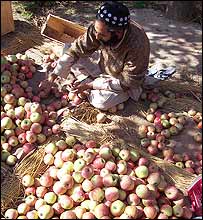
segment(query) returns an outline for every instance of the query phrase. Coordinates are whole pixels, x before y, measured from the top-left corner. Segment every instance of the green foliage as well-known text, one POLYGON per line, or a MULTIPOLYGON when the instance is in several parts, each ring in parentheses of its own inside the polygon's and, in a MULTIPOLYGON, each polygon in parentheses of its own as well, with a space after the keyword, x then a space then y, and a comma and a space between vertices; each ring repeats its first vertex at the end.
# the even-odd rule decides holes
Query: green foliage
POLYGON ((42 10, 43 8, 47 8, 51 7, 56 4, 56 1, 45 1, 41 0, 43 1, 14 1, 14 3, 18 10, 22 15, 24 17, 27 19, 31 19, 35 12, 39 10, 42 10))
POLYGON ((133 2, 134 7, 137 8, 145 8, 146 4, 146 2, 144 1, 137 1, 133 2))

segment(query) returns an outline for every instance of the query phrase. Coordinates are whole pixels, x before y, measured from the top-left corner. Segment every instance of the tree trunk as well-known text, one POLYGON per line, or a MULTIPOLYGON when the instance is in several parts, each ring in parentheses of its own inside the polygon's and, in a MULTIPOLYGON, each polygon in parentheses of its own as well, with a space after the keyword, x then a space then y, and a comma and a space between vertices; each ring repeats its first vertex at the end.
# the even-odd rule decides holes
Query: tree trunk
POLYGON ((194 18, 194 14, 195 10, 194 1, 168 1, 167 7, 166 10, 166 15, 168 18, 180 20, 187 21, 192 20, 194 18))

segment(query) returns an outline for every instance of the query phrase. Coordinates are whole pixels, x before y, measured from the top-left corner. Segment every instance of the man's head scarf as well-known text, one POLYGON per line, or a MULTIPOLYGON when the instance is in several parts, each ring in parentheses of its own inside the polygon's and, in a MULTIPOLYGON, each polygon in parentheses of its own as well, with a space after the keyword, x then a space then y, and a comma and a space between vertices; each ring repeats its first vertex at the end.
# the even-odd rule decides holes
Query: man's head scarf
POLYGON ((130 18, 130 14, 128 8, 121 3, 117 2, 107 2, 103 4, 99 9, 96 16, 97 18, 103 21, 108 25, 112 27, 125 27, 129 24, 130 18))

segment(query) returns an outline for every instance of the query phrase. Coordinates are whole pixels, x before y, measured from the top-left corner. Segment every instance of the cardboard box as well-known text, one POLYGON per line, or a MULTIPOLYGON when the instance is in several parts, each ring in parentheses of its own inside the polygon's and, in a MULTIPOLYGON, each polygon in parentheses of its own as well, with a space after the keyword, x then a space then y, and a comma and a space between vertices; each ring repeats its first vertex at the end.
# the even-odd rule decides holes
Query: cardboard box
POLYGON ((51 14, 49 14, 46 21, 45 25, 42 28, 41 32, 42 36, 44 36, 50 39, 58 42, 63 44, 66 43, 70 43, 72 42, 81 35, 85 33, 86 29, 86 28, 76 23, 61 18, 53 15, 51 14))
POLYGON ((14 29, 13 11, 12 13, 11 1, 1 1, 1 36, 2 36, 10 32, 14 31, 15 27, 14 29))

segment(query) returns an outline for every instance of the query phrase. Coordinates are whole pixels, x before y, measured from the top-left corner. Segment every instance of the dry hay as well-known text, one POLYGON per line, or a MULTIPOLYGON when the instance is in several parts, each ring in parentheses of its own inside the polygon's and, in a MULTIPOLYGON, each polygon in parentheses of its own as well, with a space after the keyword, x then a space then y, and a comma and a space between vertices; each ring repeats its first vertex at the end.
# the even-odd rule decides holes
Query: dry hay
POLYGON ((45 155, 45 151, 44 149, 48 143, 53 142, 55 142, 60 139, 60 137, 55 135, 50 137, 49 137, 45 143, 32 151, 23 158, 20 162, 21 163, 16 164, 14 171, 16 175, 20 178, 21 178, 25 175, 28 174, 34 177, 37 177, 41 175, 45 172, 48 167, 43 161, 43 159, 45 155))
POLYGON ((77 119, 73 117, 67 117, 69 118, 65 118, 60 125, 62 130, 67 136, 71 135, 76 137, 79 141, 84 142, 85 142, 91 139, 91 140, 95 140, 97 142, 101 144, 111 141, 114 139, 114 136, 109 133, 108 132, 107 129, 104 129, 104 125, 100 124, 92 125, 90 125, 84 122, 82 122, 77 119))
POLYGON ((17 204, 23 194, 23 188, 21 183, 18 177, 12 172, 11 168, 7 165, 5 163, 1 162, 1 214, 7 209, 11 207, 16 207, 17 204))
POLYGON ((153 156, 147 153, 139 147, 130 144, 126 144, 127 148, 132 149, 132 148, 138 150, 141 155, 147 158, 159 167, 167 180, 169 183, 173 184, 185 194, 187 189, 197 177, 197 175, 191 173, 169 162, 159 158, 155 156, 153 156))
MULTIPOLYGON (((82 141, 86 141, 90 139, 97 141, 100 145, 108 143, 113 147, 118 146, 121 148, 135 149, 143 156, 148 158, 150 160, 160 168, 164 176, 166 177, 167 181, 173 184, 183 192, 185 193, 185 191, 194 180, 197 176, 186 171, 178 167, 171 163, 149 154, 135 144, 131 144, 125 138, 121 138, 111 133, 107 126, 97 124, 95 125, 90 125, 81 122, 74 118, 69 118, 61 124, 61 126, 66 135, 71 135, 75 136, 78 140, 82 141)), ((122 129, 126 129, 123 126, 122 129)))
POLYGON ((190 93, 191 91, 195 93, 201 93, 202 89, 202 87, 200 83, 191 83, 191 81, 186 81, 184 84, 182 81, 176 80, 177 81, 169 80, 162 80, 164 81, 159 81, 158 86, 161 91, 170 90, 176 92, 190 93))
POLYGON ((101 111, 95 108, 88 102, 84 102, 80 104, 80 105, 69 111, 68 117, 73 117, 82 122, 89 124, 97 123, 97 117, 96 119, 97 114, 101 112, 101 111))
POLYGON ((196 110, 197 111, 202 112, 202 103, 199 101, 191 97, 188 97, 184 96, 186 97, 177 98, 173 99, 167 98, 165 103, 163 107, 164 110, 179 112, 183 111, 187 111, 191 109, 192 108, 196 110))
POLYGON ((41 45, 42 43, 42 37, 39 32, 35 31, 33 31, 29 33, 25 33, 19 32, 21 33, 17 33, 13 40, 10 41, 6 44, 9 45, 5 48, 0 50, 3 55, 15 54, 24 52, 29 49, 35 46, 36 45, 41 45))

